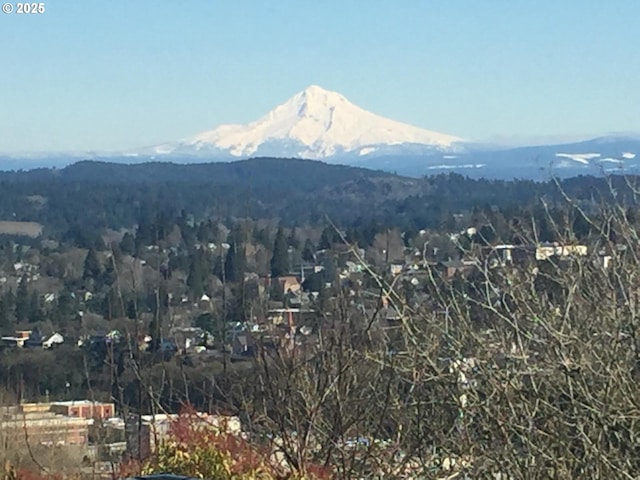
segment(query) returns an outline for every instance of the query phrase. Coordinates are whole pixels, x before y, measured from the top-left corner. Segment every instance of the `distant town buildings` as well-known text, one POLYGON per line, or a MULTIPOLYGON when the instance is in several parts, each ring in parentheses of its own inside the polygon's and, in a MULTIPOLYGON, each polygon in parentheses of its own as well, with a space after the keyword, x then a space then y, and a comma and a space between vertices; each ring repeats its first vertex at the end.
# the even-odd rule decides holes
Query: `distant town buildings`
POLYGON ((46 338, 42 336, 40 332, 37 330, 18 330, 12 335, 0 336, 0 348, 4 347, 23 348, 51 348, 57 345, 64 343, 64 337, 60 334, 56 332, 46 338))
POLYGON ((583 245, 562 245, 558 243, 551 243, 547 244, 542 244, 537 247, 535 253, 535 258, 540 261, 549 259, 552 257, 586 256, 588 251, 587 246, 583 245))

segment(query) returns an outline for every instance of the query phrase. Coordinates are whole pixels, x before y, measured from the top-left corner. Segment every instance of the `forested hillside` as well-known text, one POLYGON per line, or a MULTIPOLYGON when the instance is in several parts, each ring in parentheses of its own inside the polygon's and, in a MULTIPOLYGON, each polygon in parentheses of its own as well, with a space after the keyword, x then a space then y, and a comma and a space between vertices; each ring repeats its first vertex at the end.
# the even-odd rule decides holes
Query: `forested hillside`
MULTIPOLYGON (((449 213, 483 206, 524 208, 544 197, 552 203, 562 198, 554 182, 472 180, 456 174, 412 179, 382 172, 305 160, 261 158, 238 162, 183 165, 167 163, 153 163, 130 165, 83 161, 60 170, 52 169, 0 173, 0 220, 34 221, 44 224, 47 235, 60 238, 71 230, 85 230, 130 228, 158 214, 174 217, 184 213, 199 219, 209 217, 228 218, 239 217, 276 219, 288 225, 315 225, 323 223, 327 216, 340 225, 358 225, 374 222, 405 228, 426 228, 441 225, 449 213)), ((598 201, 599 192, 608 192, 605 179, 580 177, 562 182, 568 194, 579 200, 598 201)))

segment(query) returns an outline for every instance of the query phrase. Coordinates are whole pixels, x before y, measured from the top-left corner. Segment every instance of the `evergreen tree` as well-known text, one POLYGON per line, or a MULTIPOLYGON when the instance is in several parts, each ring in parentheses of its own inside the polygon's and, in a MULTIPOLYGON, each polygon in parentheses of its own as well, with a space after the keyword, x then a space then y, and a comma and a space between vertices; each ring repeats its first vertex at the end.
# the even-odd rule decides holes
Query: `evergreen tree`
POLYGON ((361 229, 360 235, 360 239, 362 242, 361 247, 366 247, 372 245, 377 234, 382 231, 382 227, 374 222, 371 222, 361 229))
POLYGON ((6 331, 10 326, 12 322, 11 313, 9 307, 5 298, 1 298, 0 301, 0 329, 6 331))
POLYGON ((256 229, 254 233, 254 241, 268 248, 271 246, 272 242, 269 230, 267 227, 260 229, 256 229))
POLYGON ((272 301, 283 301, 284 299, 284 294, 277 282, 272 282, 272 283, 269 289, 269 299, 272 301))
POLYGON ((324 272, 317 272, 319 273, 314 273, 308 276, 305 280, 302 285, 304 291, 311 292, 317 292, 321 291, 324 286, 325 280, 324 272))
POLYGON ((154 352, 158 350, 161 344, 162 339, 161 338, 160 320, 156 315, 150 320, 149 324, 148 333, 151 337, 151 341, 149 347, 152 352, 154 352))
POLYGON ((95 249, 103 250, 105 246, 104 242, 98 230, 90 228, 84 225, 78 225, 70 228, 66 233, 62 239, 67 243, 76 246, 80 248, 95 249))
POLYGON ((581 240, 586 238, 591 232, 592 227, 590 223, 588 218, 580 211, 576 211, 574 221, 573 219, 572 232, 576 238, 581 240))
POLYGON ((151 245, 155 244, 156 237, 156 233, 154 225, 150 212, 146 212, 142 217, 139 222, 135 237, 135 242, 137 249, 141 246, 151 245))
POLYGON ((102 274, 102 282, 106 285, 110 287, 116 282, 117 278, 117 273, 114 264, 115 260, 115 256, 108 259, 105 266, 104 270, 102 274))
POLYGON ((196 238, 195 229, 187 225, 181 225, 179 226, 184 246, 188 249, 192 249, 196 242, 196 238))
POLYGON ((213 315, 209 312, 199 315, 194 321, 194 326, 203 330, 209 333, 216 333, 217 323, 213 315))
POLYGON ((155 237, 155 244, 166 239, 166 237, 173 227, 173 223, 170 219, 169 215, 165 212, 160 212, 156 214, 154 220, 153 225, 155 237))
POLYGON ((127 318, 131 319, 133 320, 137 318, 137 306, 135 300, 131 299, 127 302, 126 313, 127 318))
POLYGON ((419 232, 417 228, 413 226, 409 226, 405 230, 403 234, 403 238, 404 246, 408 248, 412 246, 413 244, 413 240, 417 237, 419 232))
POLYGON ((67 289, 65 289, 59 294, 56 305, 52 313, 52 319, 54 324, 65 328, 68 324, 69 320, 72 319, 76 311, 75 299, 67 289))
POLYGON ((300 247, 300 242, 297 236, 296 232, 296 228, 294 226, 291 231, 287 241, 288 245, 295 249, 299 249, 300 247))
POLYGON ((197 229, 197 235, 196 237, 199 242, 206 243, 210 241, 214 238, 214 228, 210 220, 209 222, 204 222, 200 223, 197 229))
POLYGON ((222 256, 222 254, 218 254, 213 261, 213 274, 218 277, 221 281, 225 280, 226 281, 224 269, 225 263, 225 257, 222 256))
POLYGON ((187 279, 187 284, 193 296, 198 298, 201 297, 204 291, 204 282, 203 277, 202 268, 200 264, 196 255, 194 255, 190 264, 189 271, 187 279))
POLYGON ((319 244, 319 248, 322 250, 330 249, 335 242, 336 233, 332 226, 328 226, 322 232, 319 244))
POLYGON ((102 269, 95 249, 91 248, 88 252, 84 262, 83 279, 92 279, 97 281, 101 275, 102 269))
POLYGON ((30 323, 35 323, 43 321, 44 317, 41 306, 38 291, 32 291, 29 303, 29 317, 28 319, 30 323))
POLYGON ((16 292, 15 307, 15 311, 16 321, 19 323, 23 323, 29 319, 30 309, 30 302, 29 293, 27 285, 27 280, 25 275, 21 279, 16 292))
POLYGON ((316 250, 314 245, 312 241, 308 238, 305 242, 304 247, 302 253, 302 257, 304 261, 312 263, 315 263, 316 259, 315 258, 315 254, 316 250))
POLYGON ((225 277, 228 282, 240 282, 244 277, 244 273, 246 270, 246 261, 244 249, 244 245, 234 241, 231 244, 225 260, 225 277))
POLYGON ((330 290, 324 285, 322 285, 318 292, 318 296, 316 300, 316 310, 320 316, 321 315, 330 309, 330 302, 331 294, 330 290))
POLYGON ((495 230, 492 225, 484 225, 479 229, 478 235, 483 245, 491 245, 497 241, 498 241, 495 230))
POLYGON ((241 322, 246 322, 249 317, 249 303, 247 300, 246 292, 243 283, 240 283, 232 288, 232 300, 230 306, 230 314, 231 318, 234 318, 241 322))
POLYGON ((116 288, 110 288, 104 298, 102 309, 103 311, 103 315, 107 320, 111 320, 117 318, 121 318, 125 316, 125 312, 123 312, 120 297, 116 288))
POLYGON ((556 234, 552 223, 544 211, 540 216, 536 216, 537 224, 537 236, 539 242, 547 242, 555 240, 556 234))
POLYGON ((13 290, 9 289, 4 295, 2 301, 3 299, 4 309, 5 307, 12 316, 15 311, 15 306, 16 300, 15 295, 13 292, 13 290))
POLYGON ((152 244, 145 243, 145 237, 142 235, 136 234, 134 244, 135 245, 134 252, 134 256, 139 258, 143 255, 146 246, 152 244))
POLYGON ((109 263, 115 263, 116 267, 122 265, 123 255, 122 251, 118 242, 113 242, 109 245, 109 249, 113 258, 109 257, 109 263))
POLYGON ((123 254, 134 255, 136 250, 136 241, 134 236, 130 232, 126 232, 123 237, 120 243, 120 249, 123 254))
POLYGON ((282 227, 279 227, 274 243, 273 254, 271 261, 271 276, 276 277, 281 276, 287 273, 289 269, 288 254, 288 247, 282 227))
POLYGON ((325 282, 334 282, 337 277, 337 266, 334 258, 327 256, 323 262, 324 269, 322 271, 323 277, 325 282))
POLYGON ((156 351, 160 348, 162 341, 162 327, 164 315, 167 309, 168 303, 168 295, 166 291, 166 287, 161 287, 155 291, 153 305, 153 317, 149 324, 149 334, 152 338, 150 345, 151 351, 156 351))
POLYGON ((349 243, 354 245, 358 245, 360 240, 360 233, 358 229, 358 228, 353 227, 349 227, 346 231, 346 239, 349 243))

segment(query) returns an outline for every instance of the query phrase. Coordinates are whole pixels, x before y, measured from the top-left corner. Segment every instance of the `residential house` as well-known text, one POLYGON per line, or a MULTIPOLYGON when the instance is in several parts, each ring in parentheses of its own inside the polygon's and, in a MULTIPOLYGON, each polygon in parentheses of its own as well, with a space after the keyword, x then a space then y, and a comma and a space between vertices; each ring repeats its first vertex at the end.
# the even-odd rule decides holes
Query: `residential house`
POLYGON ((4 336, 0 338, 1 344, 6 347, 15 347, 22 348, 29 339, 32 333, 32 330, 23 330, 19 331, 16 331, 14 336, 4 336))
POLYGON ((245 294, 250 298, 262 298, 266 291, 265 284, 264 280, 259 277, 256 273, 251 272, 247 272, 244 276, 244 284, 245 294))
POLYGON ((282 276, 276 278, 276 280, 278 287, 283 294, 294 293, 298 293, 301 289, 301 284, 296 276, 282 276))
POLYGON ((362 263, 358 262, 354 262, 350 260, 346 260, 345 265, 346 271, 348 274, 359 273, 363 271, 363 267, 362 263))
POLYGON ((453 278, 457 275, 461 275, 465 277, 472 273, 476 267, 476 262, 471 260, 448 260, 440 263, 440 265, 443 269, 445 279, 449 280, 453 278))
POLYGON ((64 337, 60 334, 56 332, 52 334, 52 335, 42 342, 42 346, 47 349, 61 344, 64 343, 64 337))
POLYGON ((231 348, 234 355, 246 356, 250 356, 254 354, 255 340, 249 332, 244 331, 238 333, 234 335, 232 342, 231 348))
POLYGON ((26 348, 42 348, 44 339, 41 333, 37 327, 29 334, 29 337, 25 341, 23 345, 26 348))
POLYGON ((394 276, 401 274, 404 268, 404 265, 400 263, 391 263, 389 267, 390 274, 394 276))

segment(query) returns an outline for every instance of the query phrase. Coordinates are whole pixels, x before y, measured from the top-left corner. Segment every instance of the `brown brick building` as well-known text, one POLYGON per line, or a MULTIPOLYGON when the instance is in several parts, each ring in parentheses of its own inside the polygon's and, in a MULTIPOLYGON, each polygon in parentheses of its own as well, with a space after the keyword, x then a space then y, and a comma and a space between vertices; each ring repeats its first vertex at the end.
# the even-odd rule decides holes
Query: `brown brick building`
POLYGON ((81 400, 79 401, 55 402, 51 404, 50 411, 63 415, 71 417, 76 417, 88 419, 103 419, 110 418, 115 416, 115 407, 113 403, 94 402, 87 400, 81 400))
POLYGON ((12 444, 28 443, 32 445, 42 444, 47 445, 85 445, 88 441, 88 430, 92 420, 81 418, 68 417, 49 412, 34 412, 28 413, 16 412, 14 413, 4 413, 0 419, 0 438, 5 442, 12 444))
POLYGON ((31 403, 25 403, 10 407, 4 407, 0 409, 0 439, 5 442, 28 442, 32 444, 59 445, 84 445, 88 443, 89 428, 93 423, 95 419, 105 419, 113 417, 115 413, 114 403, 93 402, 88 400, 79 401, 31 403))

